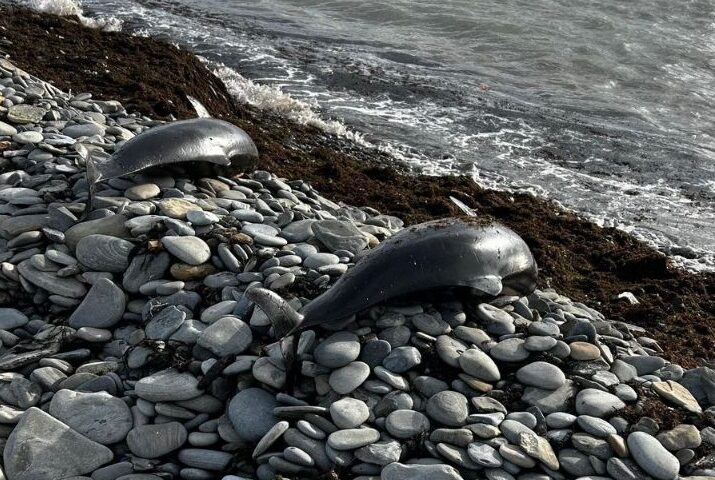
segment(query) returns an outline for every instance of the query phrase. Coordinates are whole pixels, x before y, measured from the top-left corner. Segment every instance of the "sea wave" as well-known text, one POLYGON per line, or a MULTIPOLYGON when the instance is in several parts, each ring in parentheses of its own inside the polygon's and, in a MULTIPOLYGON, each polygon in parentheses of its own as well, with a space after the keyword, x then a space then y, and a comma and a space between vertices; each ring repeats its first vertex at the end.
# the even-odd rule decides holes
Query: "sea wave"
POLYGON ((116 17, 110 16, 94 16, 90 17, 86 16, 80 1, 76 0, 28 0, 26 4, 30 9, 40 12, 53 14, 61 16, 76 16, 84 26, 105 31, 122 31, 122 21, 116 17))
POLYGON ((306 101, 296 99, 274 86, 256 83, 240 74, 233 69, 221 64, 214 69, 214 74, 223 81, 229 92, 237 101, 255 106, 260 109, 276 113, 300 124, 313 126, 322 130, 351 140, 365 146, 374 146, 365 140, 363 135, 350 129, 341 122, 336 120, 325 120, 316 110, 317 104, 312 105, 306 101))

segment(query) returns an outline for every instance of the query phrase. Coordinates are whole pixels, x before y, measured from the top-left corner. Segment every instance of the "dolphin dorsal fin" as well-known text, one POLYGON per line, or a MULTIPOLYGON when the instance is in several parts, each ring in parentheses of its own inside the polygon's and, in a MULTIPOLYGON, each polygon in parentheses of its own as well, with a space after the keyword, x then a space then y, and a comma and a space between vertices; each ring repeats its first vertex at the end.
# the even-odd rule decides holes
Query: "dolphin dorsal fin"
POLYGON ((473 281, 470 284, 471 287, 487 294, 491 296, 497 296, 501 293, 503 288, 502 284, 501 277, 494 275, 486 275, 484 276, 478 277, 473 281))
POLYGON ((206 108, 199 100, 192 96, 187 94, 186 97, 191 104, 197 114, 198 118, 211 118, 210 114, 206 108))

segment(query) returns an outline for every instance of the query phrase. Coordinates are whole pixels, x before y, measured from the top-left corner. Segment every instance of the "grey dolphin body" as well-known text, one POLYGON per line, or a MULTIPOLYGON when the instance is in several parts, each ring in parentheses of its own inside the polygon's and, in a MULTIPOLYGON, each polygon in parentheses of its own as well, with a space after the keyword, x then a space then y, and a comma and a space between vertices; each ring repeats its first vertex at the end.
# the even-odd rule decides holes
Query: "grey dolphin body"
POLYGON ((107 160, 87 158, 87 179, 90 191, 90 206, 97 182, 155 167, 166 167, 181 163, 196 171, 195 173, 203 174, 203 167, 209 165, 223 174, 252 170, 256 167, 258 159, 258 151, 253 141, 245 131, 229 122, 212 118, 197 118, 168 123, 148 130, 129 140, 107 160))
POLYGON ((246 294, 271 318, 277 336, 281 337, 301 329, 322 324, 336 323, 370 307, 388 300, 409 297, 419 298, 430 293, 459 290, 480 297, 494 297, 500 295, 528 295, 535 290, 537 278, 537 266, 528 246, 515 232, 498 223, 483 224, 476 220, 463 220, 450 218, 425 223, 408 228, 398 233, 367 253, 327 291, 309 303, 298 313, 292 310, 289 305, 273 292, 260 288, 249 289, 246 294))

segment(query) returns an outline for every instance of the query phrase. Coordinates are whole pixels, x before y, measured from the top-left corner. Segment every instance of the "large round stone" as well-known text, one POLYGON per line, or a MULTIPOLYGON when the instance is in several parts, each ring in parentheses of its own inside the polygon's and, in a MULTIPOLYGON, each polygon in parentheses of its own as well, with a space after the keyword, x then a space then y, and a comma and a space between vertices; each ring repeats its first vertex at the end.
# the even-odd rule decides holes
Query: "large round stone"
POLYGON ((536 387, 547 390, 555 390, 562 386, 566 380, 564 373, 555 365, 542 361, 538 361, 525 365, 516 372, 516 377, 522 384, 536 387))
POLYGON ((194 376, 187 372, 179 372, 172 368, 155 373, 138 381, 135 386, 136 393, 139 397, 152 402, 165 402, 187 400, 200 396, 202 392, 198 387, 198 381, 194 376))
POLYGON ((238 393, 230 402, 228 408, 228 417, 239 436, 246 441, 256 442, 262 438, 279 420, 274 416, 273 410, 278 404, 274 396, 266 391, 259 388, 248 388, 238 393))
POLYGON ((50 404, 50 414, 86 437, 101 444, 106 445, 122 441, 132 427, 133 421, 131 411, 124 401, 105 392, 85 393, 62 389, 54 395, 50 404))
POLYGON ((463 352, 459 359, 459 365, 465 373, 483 381, 490 382, 495 382, 500 380, 500 372, 497 366, 489 356, 481 350, 472 348, 463 352))
POLYGON ((233 354, 240 354, 250 345, 253 339, 252 331, 249 325, 245 323, 237 317, 229 316, 225 316, 207 327, 200 336, 198 340, 198 344, 221 357, 233 354))
POLYGON ((4 470, 10 480, 54 480, 91 473, 114 458, 112 451, 108 448, 87 438, 38 408, 32 407, 24 413, 8 438, 4 451, 4 470))
POLYGON ((630 451, 631 455, 638 465, 648 474, 659 480, 673 480, 678 476, 680 465, 676 457, 666 450, 664 446, 654 437, 644 432, 632 432, 627 439, 627 444, 630 451))
POLYGON ((211 256, 211 251, 209 246, 201 239, 197 237, 189 236, 180 237, 176 236, 162 237, 162 243, 169 252, 183 262, 190 265, 199 265, 208 261, 211 256))
POLYGON ((426 412, 433 419, 442 425, 455 427, 464 425, 468 412, 468 403, 467 399, 463 394, 453 391, 442 391, 432 396, 427 402, 426 412))
POLYGON ((601 418, 611 416, 617 411, 625 407, 625 404, 615 395, 596 389, 585 389, 580 391, 576 397, 575 403, 576 411, 579 415, 588 415, 601 418))
POLYGON ((126 295, 118 286, 108 279, 102 278, 94 284, 82 302, 71 315, 69 319, 69 325, 74 328, 88 327, 101 328, 108 328, 113 326, 120 321, 124 313, 126 305, 126 295))
POLYGON ((430 420, 423 414, 413 410, 402 409, 391 412, 386 418, 385 427, 392 436, 399 439, 407 439, 412 438, 424 432, 430 431, 430 420))
POLYGON ((365 422, 369 417, 370 411, 367 405, 362 401, 354 398, 346 397, 331 404, 329 409, 332 420, 338 428, 345 429, 355 428, 365 422))

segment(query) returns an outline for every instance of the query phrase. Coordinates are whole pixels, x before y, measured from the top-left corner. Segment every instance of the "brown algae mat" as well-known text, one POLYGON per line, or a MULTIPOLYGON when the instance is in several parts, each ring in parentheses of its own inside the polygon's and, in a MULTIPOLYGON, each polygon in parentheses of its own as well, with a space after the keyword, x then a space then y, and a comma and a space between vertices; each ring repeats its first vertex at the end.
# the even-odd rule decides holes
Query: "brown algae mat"
POLYGON ((128 109, 159 118, 188 118, 196 116, 185 95, 197 97, 215 117, 224 118, 244 128, 255 141, 261 154, 261 167, 284 177, 306 179, 331 200, 372 207, 414 223, 430 219, 461 214, 448 196, 455 196, 481 214, 491 216, 517 231, 530 246, 540 267, 540 288, 551 287, 577 301, 583 301, 613 319, 619 319, 645 327, 664 349, 664 356, 688 368, 715 359, 715 274, 694 274, 675 267, 659 252, 616 229, 599 227, 544 200, 527 195, 483 190, 468 177, 436 177, 412 175, 383 155, 318 130, 245 105, 235 105, 224 86, 195 55, 159 40, 85 28, 75 19, 52 16, 10 7, 0 7, 0 52, 27 71, 67 91, 92 93, 97 98, 120 100, 128 109), (615 297, 623 291, 631 291, 641 303, 632 305, 615 297))

